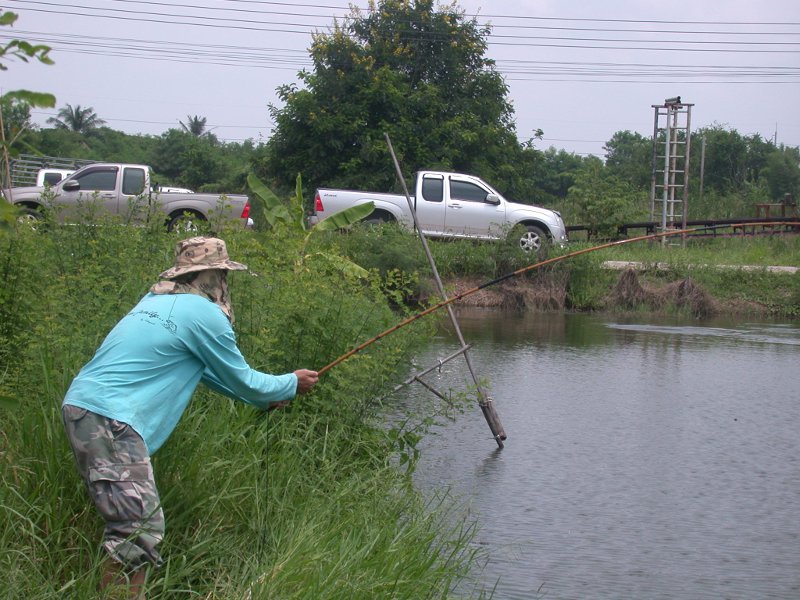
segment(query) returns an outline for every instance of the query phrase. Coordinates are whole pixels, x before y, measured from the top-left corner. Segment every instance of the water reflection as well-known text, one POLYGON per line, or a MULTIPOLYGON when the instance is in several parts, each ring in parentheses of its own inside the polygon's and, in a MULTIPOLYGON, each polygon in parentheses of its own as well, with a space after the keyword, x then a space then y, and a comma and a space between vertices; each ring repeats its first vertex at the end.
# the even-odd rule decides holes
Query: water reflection
MULTIPOLYGON (((490 378, 492 394, 509 438, 503 451, 497 449, 478 409, 457 418, 425 441, 416 481, 430 491, 446 484, 471 502, 482 528, 476 543, 490 549, 491 562, 475 579, 487 589, 497 583, 496 598, 800 598, 800 396, 795 375, 800 357, 800 327, 794 324, 625 319, 607 320, 597 316, 524 314, 461 310, 459 318, 479 374, 490 378)), ((438 386, 458 388, 468 382, 462 363, 453 361, 434 374, 438 386)), ((444 334, 416 361, 424 367, 452 351, 456 342, 444 334)), ((408 391, 403 401, 431 403, 431 396, 417 388, 408 391)))

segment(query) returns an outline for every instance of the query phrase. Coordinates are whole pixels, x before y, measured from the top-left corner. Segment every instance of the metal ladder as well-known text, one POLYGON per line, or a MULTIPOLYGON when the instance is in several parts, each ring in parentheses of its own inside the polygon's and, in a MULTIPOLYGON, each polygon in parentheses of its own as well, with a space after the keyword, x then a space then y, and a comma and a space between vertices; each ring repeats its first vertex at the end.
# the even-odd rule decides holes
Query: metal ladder
MULTIPOLYGON (((677 228, 685 229, 688 215, 689 166, 691 142, 691 109, 693 104, 682 103, 679 97, 666 99, 663 105, 651 105, 654 109, 654 123, 650 206, 651 220, 659 223, 658 230, 662 232, 677 228)), ((668 240, 664 236, 663 243, 668 240)))

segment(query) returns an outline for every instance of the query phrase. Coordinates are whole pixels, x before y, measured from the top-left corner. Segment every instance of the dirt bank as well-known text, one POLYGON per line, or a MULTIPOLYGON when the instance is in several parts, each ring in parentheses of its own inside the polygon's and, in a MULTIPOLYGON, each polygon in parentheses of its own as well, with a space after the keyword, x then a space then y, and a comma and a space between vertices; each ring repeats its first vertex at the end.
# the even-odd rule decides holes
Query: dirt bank
MULTIPOLYGON (((680 311, 700 318, 723 314, 743 314, 767 316, 775 312, 761 303, 739 299, 716 299, 691 278, 687 278, 666 283, 654 283, 646 281, 638 270, 632 268, 621 271, 616 281, 603 298, 599 299, 596 309, 611 312, 647 312, 660 313, 680 311)), ((455 305, 475 307, 487 307, 544 311, 572 309, 567 296, 568 276, 562 273, 552 273, 532 278, 514 278, 472 293, 457 301, 455 305)), ((448 280, 446 287, 450 297, 470 291, 486 281, 478 278, 465 277, 448 280)))

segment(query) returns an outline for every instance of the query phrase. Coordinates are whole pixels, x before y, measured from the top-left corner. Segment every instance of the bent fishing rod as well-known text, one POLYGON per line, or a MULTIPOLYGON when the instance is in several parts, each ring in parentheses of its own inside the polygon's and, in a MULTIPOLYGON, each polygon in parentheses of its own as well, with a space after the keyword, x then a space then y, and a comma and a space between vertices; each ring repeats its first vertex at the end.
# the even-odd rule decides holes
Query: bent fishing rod
MULTIPOLYGON (((411 316, 392 327, 367 340, 318 370, 320 376, 339 364, 381 339, 414 322, 421 318, 479 291, 530 271, 585 254, 616 246, 638 242, 680 235, 693 234, 725 227, 730 227, 730 225, 714 225, 694 228, 672 230, 621 240, 614 241, 575 251, 560 256, 547 259, 521 268, 481 284, 442 301, 422 311, 411 316)), ((779 225, 799 227, 800 221, 794 222, 777 221, 770 222, 742 223, 740 227, 755 226, 774 226, 779 225)))

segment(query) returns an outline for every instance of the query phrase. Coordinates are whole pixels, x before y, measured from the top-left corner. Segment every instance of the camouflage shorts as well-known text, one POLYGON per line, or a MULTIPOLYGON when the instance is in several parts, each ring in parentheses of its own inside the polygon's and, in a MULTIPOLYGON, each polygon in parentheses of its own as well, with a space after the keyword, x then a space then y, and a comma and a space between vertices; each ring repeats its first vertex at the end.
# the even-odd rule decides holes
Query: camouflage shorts
POLYGON ((94 413, 83 408, 65 404, 62 411, 66 432, 74 453, 78 469, 87 486, 91 497, 105 522, 103 547, 117 561, 133 569, 148 563, 160 566, 162 561, 156 547, 161 541, 164 533, 164 518, 148 452, 142 438, 129 425, 94 413))

